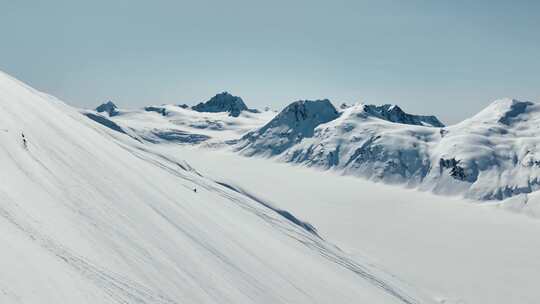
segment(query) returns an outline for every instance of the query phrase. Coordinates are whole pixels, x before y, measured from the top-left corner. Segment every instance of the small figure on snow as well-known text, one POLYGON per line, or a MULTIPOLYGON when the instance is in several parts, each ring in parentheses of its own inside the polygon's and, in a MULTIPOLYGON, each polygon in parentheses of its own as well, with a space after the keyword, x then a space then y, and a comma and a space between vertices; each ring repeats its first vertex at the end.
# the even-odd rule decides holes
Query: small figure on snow
POLYGON ((195 187, 193 190, 196 194, 197 190, 195 187))
POLYGON ((27 140, 23 132, 21 132, 22 139, 23 145, 24 148, 27 149, 27 140))

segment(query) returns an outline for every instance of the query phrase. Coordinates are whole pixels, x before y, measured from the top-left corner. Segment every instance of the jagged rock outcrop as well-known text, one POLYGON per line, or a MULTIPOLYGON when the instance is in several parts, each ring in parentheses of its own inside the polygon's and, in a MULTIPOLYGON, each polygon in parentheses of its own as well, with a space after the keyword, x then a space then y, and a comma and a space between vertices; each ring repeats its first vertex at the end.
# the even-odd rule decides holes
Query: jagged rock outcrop
POLYGON ((399 106, 395 105, 386 104, 381 106, 371 105, 365 105, 364 110, 365 112, 385 120, 396 123, 415 125, 438 127, 444 127, 444 125, 437 117, 433 116, 414 115, 404 112, 399 106))
POLYGON ((144 110, 148 112, 155 112, 161 114, 163 116, 167 116, 167 109, 165 107, 155 106, 146 106, 148 107, 144 107, 144 110))
POLYGON ((191 108, 194 110, 200 112, 228 112, 230 116, 238 117, 242 111, 248 110, 248 108, 242 99, 242 98, 232 95, 227 92, 222 93, 218 94, 213 97, 205 103, 201 103, 191 108))
POLYGON ((439 165, 441 174, 442 174, 444 169, 450 169, 450 170, 449 174, 454 178, 462 181, 466 180, 467 176, 463 167, 459 166, 460 161, 455 159, 456 158, 448 159, 441 158, 439 162, 439 165))
POLYGON ((108 101, 108 102, 102 104, 95 109, 98 113, 105 113, 109 115, 110 116, 114 116, 118 114, 119 112, 118 108, 112 101, 108 101))

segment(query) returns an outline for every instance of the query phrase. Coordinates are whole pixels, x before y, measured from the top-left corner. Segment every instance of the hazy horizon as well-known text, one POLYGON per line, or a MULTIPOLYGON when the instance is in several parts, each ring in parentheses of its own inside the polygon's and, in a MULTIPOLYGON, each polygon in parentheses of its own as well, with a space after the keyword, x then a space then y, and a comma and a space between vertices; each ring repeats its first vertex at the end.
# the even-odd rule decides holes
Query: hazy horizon
POLYGON ((533 1, 504 2, 488 1, 441 3, 382 1, 335 1, 307 1, 260 3, 236 0, 225 3, 216 1, 158 1, 143 3, 98 1, 91 2, 53 1, 32 3, 16 2, 3 3, 0 22, 3 41, 0 50, 0 69, 45 92, 52 94, 77 107, 92 108, 109 99, 124 108, 136 108, 152 104, 194 104, 205 101, 219 92, 226 91, 243 98, 249 107, 280 109, 295 100, 328 98, 335 103, 397 104, 410 113, 435 115, 450 125, 475 114, 495 99, 508 97, 540 102, 539 73, 540 68, 539 11, 540 3, 533 1))

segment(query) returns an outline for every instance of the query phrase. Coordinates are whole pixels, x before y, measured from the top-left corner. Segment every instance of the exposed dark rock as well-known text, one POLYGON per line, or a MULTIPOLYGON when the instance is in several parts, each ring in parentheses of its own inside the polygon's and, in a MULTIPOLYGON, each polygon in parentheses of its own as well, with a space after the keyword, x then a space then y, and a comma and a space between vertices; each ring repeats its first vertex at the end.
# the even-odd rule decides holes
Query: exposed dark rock
POLYGON ((437 127, 444 127, 444 125, 437 117, 433 116, 412 115, 404 112, 399 106, 395 105, 386 104, 381 106, 369 105, 364 105, 364 111, 370 114, 380 118, 391 122, 414 125, 419 125, 437 127))
POLYGON ((118 108, 112 101, 108 101, 108 102, 102 104, 95 109, 98 113, 106 113, 110 116, 114 116, 118 114, 119 113, 118 108))
POLYGON ((92 120, 101 124, 113 130, 121 133, 125 133, 125 132, 119 125, 112 121, 101 115, 97 115, 92 113, 87 112, 83 114, 92 120))
POLYGON ((218 94, 213 97, 205 103, 201 103, 191 108, 194 110, 200 112, 210 112, 214 113, 221 112, 228 112, 230 116, 238 117, 242 111, 248 110, 248 108, 240 97, 234 96, 226 92, 218 94))
POLYGON ((164 107, 148 106, 144 108, 145 111, 154 112, 156 112, 164 116, 167 116, 168 113, 164 107))
POLYGON ((515 100, 512 100, 509 111, 506 112, 499 120, 499 122, 505 125, 509 125, 515 120, 522 114, 526 112, 527 107, 533 105, 533 103, 531 102, 523 102, 515 100))
MULTIPOLYGON (((199 134, 190 133, 178 130, 155 130, 152 134, 156 137, 162 140, 169 142, 183 143, 194 144, 198 144, 209 139, 210 137, 205 135, 199 134)), ((150 138, 144 138, 151 142, 155 143, 160 142, 154 140, 150 138)))
POLYGON ((445 159, 441 158, 439 162, 441 173, 444 168, 446 168, 450 169, 450 175, 454 178, 459 180, 464 181, 468 178, 463 167, 459 166, 460 160, 456 160, 455 158, 449 159, 445 159))

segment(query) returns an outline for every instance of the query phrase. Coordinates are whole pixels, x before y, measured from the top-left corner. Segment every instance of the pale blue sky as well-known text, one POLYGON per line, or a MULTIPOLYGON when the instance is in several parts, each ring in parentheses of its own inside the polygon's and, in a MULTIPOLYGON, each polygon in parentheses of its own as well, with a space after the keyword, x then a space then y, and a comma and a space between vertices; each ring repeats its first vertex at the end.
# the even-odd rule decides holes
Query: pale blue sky
POLYGON ((297 99, 328 98, 336 102, 394 103, 413 113, 435 114, 448 123, 456 122, 475 113, 497 97, 511 97, 540 101, 540 1, 281 1, 207 1, 53 1, 0 0, 0 69, 75 106, 94 107, 109 98, 125 108, 164 103, 197 103, 225 90, 242 97, 249 106, 280 108, 297 99))

